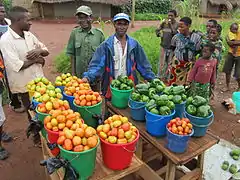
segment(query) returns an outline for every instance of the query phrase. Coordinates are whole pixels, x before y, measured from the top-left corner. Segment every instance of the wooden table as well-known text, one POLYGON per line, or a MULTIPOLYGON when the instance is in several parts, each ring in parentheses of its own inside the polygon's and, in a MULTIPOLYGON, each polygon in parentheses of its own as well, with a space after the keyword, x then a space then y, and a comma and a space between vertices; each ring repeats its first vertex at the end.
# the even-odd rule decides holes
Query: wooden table
POLYGON ((184 153, 180 154, 173 153, 165 147, 166 141, 165 143, 165 138, 157 138, 152 136, 146 131, 145 122, 141 122, 132 120, 130 114, 130 108, 120 110, 112 106, 111 102, 107 102, 106 104, 109 111, 113 113, 128 117, 131 122, 139 129, 141 137, 138 144, 137 156, 142 159, 142 140, 146 141, 151 144, 164 155, 167 159, 167 165, 156 172, 159 175, 163 175, 165 172, 165 180, 174 180, 175 178, 176 166, 180 165, 184 165, 190 161, 197 157, 197 168, 192 171, 181 178, 181 180, 194 179, 202 179, 202 175, 204 159, 204 152, 210 148, 214 145, 218 143, 219 139, 215 136, 209 132, 203 137, 199 138, 191 138, 188 145, 188 149, 184 153))
MULTIPOLYGON (((127 176, 134 173, 134 175, 137 174, 143 179, 146 180, 150 180, 148 179, 154 180, 156 179, 156 175, 155 175, 153 170, 151 169, 141 160, 134 154, 133 159, 131 165, 127 168, 123 170, 119 171, 114 171, 105 167, 105 166, 102 160, 102 156, 100 146, 99 147, 97 153, 96 163, 95 167, 95 171, 93 175, 89 180, 117 180, 127 176)), ((40 132, 43 157, 44 160, 54 157, 51 152, 47 145, 47 142, 40 132)), ((51 180, 63 180, 64 176, 64 171, 62 168, 58 170, 51 175, 49 175, 46 169, 45 167, 46 179, 51 180)), ((29 111, 30 115, 33 117, 35 116, 35 112, 31 111, 29 111)))

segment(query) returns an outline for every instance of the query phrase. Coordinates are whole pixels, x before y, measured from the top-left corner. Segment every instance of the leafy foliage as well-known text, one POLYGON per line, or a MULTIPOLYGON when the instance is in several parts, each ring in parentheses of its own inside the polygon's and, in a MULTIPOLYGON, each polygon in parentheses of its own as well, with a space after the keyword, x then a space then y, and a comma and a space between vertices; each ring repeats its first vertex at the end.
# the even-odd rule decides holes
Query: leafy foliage
POLYGON ((55 67, 58 72, 64 73, 71 72, 71 64, 70 59, 66 54, 65 50, 63 51, 56 57, 54 61, 55 67))
MULTIPOLYGON (((154 13, 163 14, 168 12, 168 11, 171 7, 171 1, 169 0, 136 0, 136 13, 154 13)), ((131 11, 131 4, 129 5, 122 6, 122 11, 128 13, 132 12, 131 11)))
POLYGON ((147 21, 152 20, 159 20, 161 21, 167 17, 167 15, 165 14, 148 13, 137 13, 135 16, 135 20, 147 21))
POLYGON ((2 0, 2 2, 6 10, 6 12, 8 12, 12 6, 12 0, 2 0))

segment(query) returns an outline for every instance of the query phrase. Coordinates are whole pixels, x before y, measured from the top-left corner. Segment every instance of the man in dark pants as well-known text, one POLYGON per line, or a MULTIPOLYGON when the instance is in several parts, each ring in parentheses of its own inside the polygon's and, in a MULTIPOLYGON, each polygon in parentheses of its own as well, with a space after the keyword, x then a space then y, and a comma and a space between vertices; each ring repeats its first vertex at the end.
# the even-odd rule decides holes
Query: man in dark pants
MULTIPOLYGON (((29 122, 32 118, 28 112, 30 105, 29 95, 25 85, 30 81, 38 77, 44 77, 42 66, 44 65, 45 61, 43 57, 47 56, 49 53, 47 49, 33 34, 29 32, 31 24, 30 14, 25 8, 16 6, 11 9, 9 13, 10 19, 12 23, 9 29, 6 33, 2 35, 0 43, 0 47, 3 57, 8 78, 9 85, 10 89, 13 94, 18 94, 22 101, 22 103, 28 116, 29 122)), ((39 134, 35 134, 34 139, 36 144, 39 142, 39 134)))

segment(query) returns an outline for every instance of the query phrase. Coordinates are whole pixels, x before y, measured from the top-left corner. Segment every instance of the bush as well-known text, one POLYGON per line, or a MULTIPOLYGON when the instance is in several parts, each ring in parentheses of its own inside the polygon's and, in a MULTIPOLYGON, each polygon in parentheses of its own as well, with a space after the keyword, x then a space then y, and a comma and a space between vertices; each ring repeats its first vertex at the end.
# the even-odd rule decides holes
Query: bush
MULTIPOLYGON (((164 14, 168 12, 168 11, 171 7, 171 1, 169 0, 136 0, 136 13, 153 13, 164 14)), ((124 6, 123 5, 122 10, 123 12, 130 13, 132 8, 131 4, 129 4, 124 6)))
POLYGON ((152 20, 158 20, 162 21, 163 18, 164 20, 167 16, 166 14, 162 14, 148 13, 139 13, 135 15, 135 20, 147 21, 152 20))
POLYGON ((63 51, 56 57, 54 61, 55 67, 57 71, 58 72, 62 73, 66 73, 71 72, 71 64, 70 59, 66 54, 65 50, 63 51))
POLYGON ((5 8, 6 12, 8 12, 12 6, 12 0, 2 0, 2 2, 5 8))

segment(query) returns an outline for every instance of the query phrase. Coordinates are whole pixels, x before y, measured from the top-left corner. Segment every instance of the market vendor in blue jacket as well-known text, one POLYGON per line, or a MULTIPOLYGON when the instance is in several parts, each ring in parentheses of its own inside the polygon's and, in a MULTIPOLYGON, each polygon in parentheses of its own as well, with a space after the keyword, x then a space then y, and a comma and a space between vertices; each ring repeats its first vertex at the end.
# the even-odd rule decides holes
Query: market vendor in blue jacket
POLYGON ((86 82, 94 82, 97 78, 101 78, 102 82, 102 91, 103 95, 107 98, 111 98, 110 85, 111 81, 121 75, 127 75, 131 79, 132 79, 136 85, 138 81, 136 69, 144 79, 148 81, 154 79, 155 76, 152 70, 151 65, 148 60, 141 45, 135 40, 126 34, 129 26, 130 20, 129 16, 124 13, 120 13, 114 16, 113 21, 115 29, 115 34, 111 36, 99 46, 94 54, 88 67, 88 71, 83 74, 83 80, 86 82))

